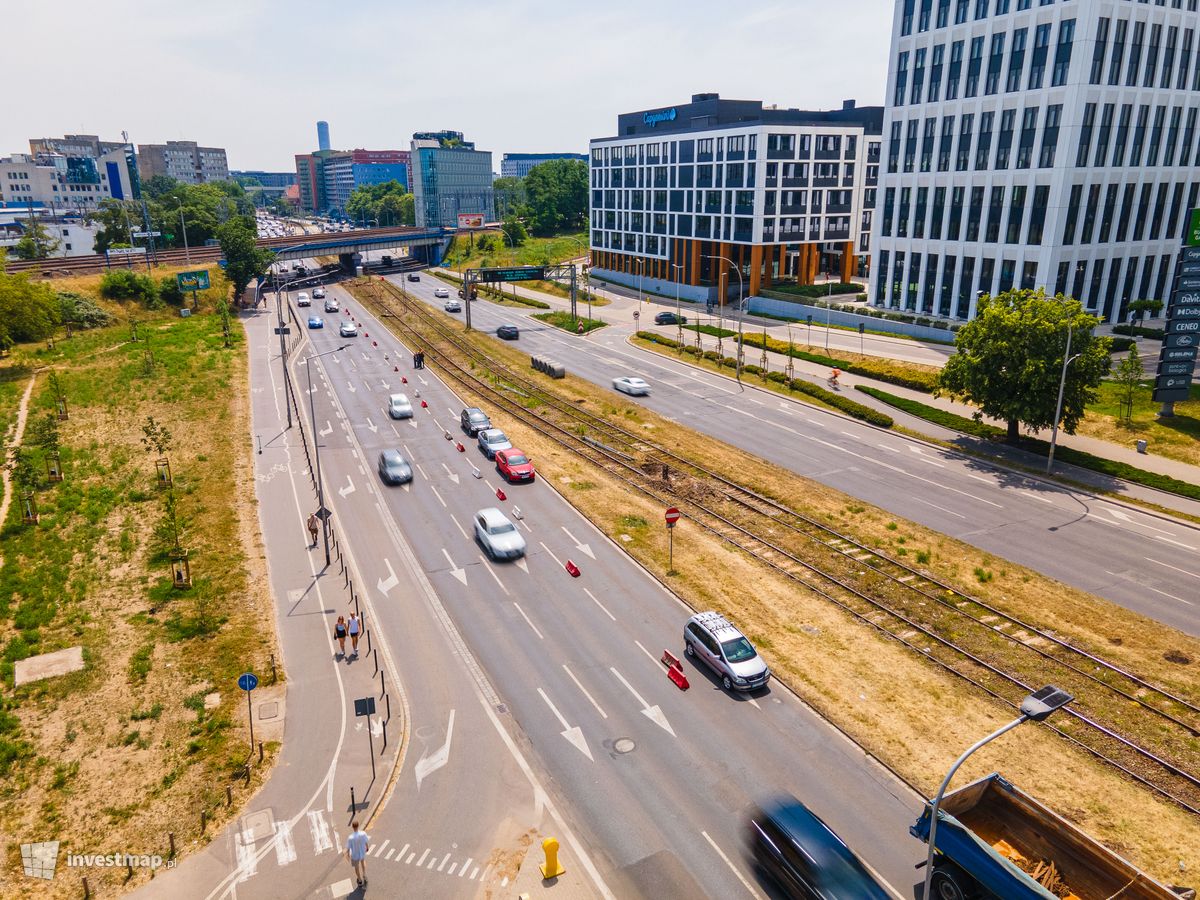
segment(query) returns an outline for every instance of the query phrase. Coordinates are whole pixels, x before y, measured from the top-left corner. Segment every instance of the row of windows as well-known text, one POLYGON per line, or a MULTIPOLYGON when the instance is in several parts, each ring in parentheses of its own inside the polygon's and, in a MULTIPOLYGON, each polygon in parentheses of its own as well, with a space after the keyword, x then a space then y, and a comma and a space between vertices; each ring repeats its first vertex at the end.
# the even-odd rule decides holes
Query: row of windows
POLYGON ((1028 107, 1020 111, 1019 128, 1017 108, 1000 110, 998 123, 995 111, 936 117, 891 122, 888 149, 887 172, 938 172, 996 169, 1050 168, 1054 166, 1061 121, 1062 105, 1054 104, 1046 107, 1044 117, 1039 107, 1028 107), (1041 141, 1036 141, 1040 125, 1041 141))
POLYGON ((1194 28, 1183 29, 1181 38, 1180 29, 1172 24, 1164 28, 1162 23, 1150 24, 1147 30, 1147 22, 1118 19, 1114 25, 1108 17, 1101 17, 1098 22, 1088 81, 1096 86, 1100 84, 1167 88, 1200 90, 1200 53, 1193 55, 1194 28))
MULTIPOLYGON (((755 190, 706 190, 702 191, 668 190, 640 191, 593 190, 590 206, 595 210, 650 211, 669 212, 702 212, 720 214, 755 215, 755 190)), ((853 202, 853 191, 846 189, 820 190, 785 190, 767 190, 763 196, 763 212, 768 215, 829 211, 842 212, 850 210, 853 202)), ((873 207, 876 188, 864 190, 864 203, 867 208, 873 207)))
MULTIPOLYGON (((1014 288, 1033 289, 1038 282, 1038 262, 1031 260, 1020 262, 1016 259, 914 253, 880 250, 876 264, 875 301, 877 305, 923 314, 960 318, 972 317, 979 294, 993 294, 1014 288)), ((1118 321, 1124 318, 1129 301, 1138 298, 1165 298, 1169 280, 1174 270, 1173 254, 1061 261, 1056 268, 1053 292, 1079 299, 1086 307, 1108 321, 1118 321)))
POLYGON ((1145 183, 1139 188, 1134 184, 1088 185, 1085 202, 1083 185, 1073 185, 1069 196, 1062 240, 1063 245, 1101 243, 1117 242, 1166 239, 1175 239, 1185 210, 1192 208, 1196 201, 1200 183, 1192 182, 1187 193, 1187 206, 1183 206, 1185 182, 1163 182, 1159 184, 1145 183))
MULTIPOLYGON (((701 162, 754 160, 758 158, 758 134, 750 134, 612 146, 594 147, 591 152, 592 167, 636 166, 701 162)), ((796 133, 769 133, 766 142, 766 159, 856 158, 859 135, 796 133)), ((878 141, 867 138, 868 153, 878 153, 878 141)))
MULTIPOLYGON (((783 243, 827 240, 848 241, 851 237, 851 216, 843 215, 774 218, 766 220, 757 236, 753 229, 753 219, 745 217, 698 215, 671 215, 659 214, 644 217, 639 214, 631 214, 628 223, 621 219, 608 219, 609 214, 592 213, 592 246, 636 252, 642 251, 645 241, 655 236, 709 239, 743 242, 783 243)), ((866 240, 859 239, 864 252, 869 244, 869 232, 866 240)), ((869 228, 870 220, 868 215, 863 220, 869 228)))
POLYGON ((8 180, 28 180, 30 175, 26 172, 18 172, 9 170, 7 173, 8 180))
MULTIPOLYGON (((1008 92, 1039 89, 1045 86, 1047 65, 1050 61, 1051 23, 1036 25, 1030 50, 1028 27, 1013 30, 1005 57, 1007 34, 1001 31, 988 36, 979 36, 949 43, 949 54, 945 44, 900 51, 897 58, 893 106, 939 102, 944 87, 946 101, 966 98, 1008 92)), ((1072 57, 1075 19, 1064 19, 1059 24, 1049 81, 1050 87, 1066 84, 1072 57)))
POLYGON ((1188 166, 1194 156, 1200 162, 1200 148, 1196 147, 1198 109, 1161 105, 1153 107, 1147 104, 1139 105, 1135 116, 1133 104, 1122 104, 1118 112, 1115 103, 1098 104, 1089 102, 1085 106, 1074 163, 1079 167, 1123 166, 1127 163, 1132 167, 1174 166, 1178 155, 1178 166, 1188 166))
MULTIPOLYGON (((929 32, 932 22, 935 29, 945 28, 950 24, 951 10, 953 6, 953 25, 965 24, 970 16, 976 21, 984 20, 991 15, 999 16, 1009 14, 1011 7, 1010 0, 952 0, 936 0, 936 13, 934 9, 934 0, 904 0, 901 17, 901 36, 913 34, 914 16, 917 33, 929 32)), ((1032 5, 1031 0, 1016 0, 1015 11, 1029 10, 1032 5)), ((1181 9, 1184 5, 1184 0, 1168 0, 1171 9, 1181 9)), ((1186 0, 1187 11, 1197 11, 1197 0, 1186 0)), ((1039 7, 1053 5, 1054 0, 1038 0, 1039 7)), ((1160 7, 1167 6, 1167 0, 1154 0, 1154 5, 1160 7)), ((1137 0, 1140 4, 1147 5, 1149 0, 1137 0)))
MULTIPOLYGON (((727 163, 633 168, 593 169, 591 182, 594 189, 609 188, 649 189, 654 188, 739 188, 756 186, 757 163, 727 163)), ((792 187, 809 186, 811 177, 813 186, 854 186, 857 162, 765 163, 765 183, 767 187, 792 187)), ((867 184, 874 184, 878 177, 878 163, 866 165, 867 184)))

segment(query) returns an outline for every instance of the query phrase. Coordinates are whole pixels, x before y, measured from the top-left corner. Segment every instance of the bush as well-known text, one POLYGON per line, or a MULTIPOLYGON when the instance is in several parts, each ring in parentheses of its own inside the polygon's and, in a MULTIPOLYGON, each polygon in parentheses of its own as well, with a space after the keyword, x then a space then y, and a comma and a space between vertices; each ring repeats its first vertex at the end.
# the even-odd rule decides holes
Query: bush
POLYGON ((137 300, 152 309, 159 299, 159 288, 151 277, 126 270, 115 270, 103 274, 100 285, 100 295, 106 299, 123 300, 137 300))
POLYGON ((1126 352, 1135 345, 1134 339, 1121 337, 1110 338, 1110 352, 1115 353, 1122 353, 1126 352))
POLYGON ((159 283, 159 298, 165 304, 169 304, 175 306, 183 306, 185 299, 185 293, 179 288, 177 279, 173 276, 164 276, 159 283))
MULTIPOLYGON (((766 350, 793 356, 797 358, 894 384, 929 393, 936 388, 937 372, 927 371, 885 359, 868 359, 856 362, 801 350, 779 339, 766 337, 766 350)), ((744 334, 743 343, 747 346, 763 348, 763 334, 744 334)))
POLYGON ((800 379, 793 379, 788 384, 790 389, 813 397, 853 417, 884 428, 891 428, 894 423, 893 419, 885 414, 849 399, 837 393, 800 379))
POLYGON ((864 286, 856 283, 836 283, 832 284, 810 285, 786 284, 776 286, 773 290, 802 297, 815 299, 822 298, 832 295, 852 294, 861 295, 864 291, 864 286))
POLYGON ((1149 328, 1137 326, 1123 325, 1115 325, 1112 330, 1115 334, 1139 337, 1144 337, 1161 341, 1164 337, 1164 330, 1156 328, 1149 328))
POLYGON ((58 292, 57 294, 61 309, 61 317, 63 322, 71 321, 78 328, 87 329, 107 326, 112 323, 114 317, 99 307, 89 298, 74 292, 58 292))

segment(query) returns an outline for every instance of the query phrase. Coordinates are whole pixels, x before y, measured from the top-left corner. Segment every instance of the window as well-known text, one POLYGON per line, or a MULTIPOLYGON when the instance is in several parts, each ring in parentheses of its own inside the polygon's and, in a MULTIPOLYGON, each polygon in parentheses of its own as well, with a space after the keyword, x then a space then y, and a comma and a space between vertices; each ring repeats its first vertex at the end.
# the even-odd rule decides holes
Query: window
POLYGON ((1130 156, 1130 165, 1138 167, 1141 163, 1142 152, 1150 106, 1142 104, 1139 108, 1137 124, 1134 130, 1130 156))
POLYGON ((1093 160, 1093 165, 1100 167, 1106 165, 1108 151, 1112 129, 1112 124, 1115 111, 1115 104, 1108 103, 1104 105, 1100 126, 1097 133, 1096 151, 1093 160))
POLYGON ((1176 85, 1176 89, 1181 90, 1185 89, 1187 85, 1187 77, 1191 62, 1194 31, 1190 28, 1184 30, 1184 37, 1179 59, 1179 70, 1176 85))
POLYGON ((1145 22, 1135 22, 1133 30, 1129 61, 1126 73, 1126 86, 1136 86, 1138 69, 1140 65, 1145 26, 1145 22))
POLYGON ((881 235, 885 237, 890 237, 892 233, 892 221, 895 203, 895 188, 888 187, 885 191, 885 195, 883 213, 883 219, 881 229, 881 235))
POLYGON ((938 0, 935 24, 935 28, 943 28, 948 24, 948 20, 950 4, 950 0, 938 0))
POLYGON ((1166 109, 1165 105, 1158 105, 1155 110, 1153 124, 1150 134, 1150 139, 1147 156, 1147 166, 1157 165, 1159 154, 1166 109))
POLYGON ((984 195, 984 186, 972 186, 971 191, 966 230, 965 241, 978 241, 980 236, 980 222, 982 214, 984 195))
POLYGON ((1014 31, 1010 54, 1006 85, 1006 92, 1014 92, 1019 90, 1024 61, 1027 33, 1027 28, 1021 28, 1014 31))
POLYGON ((935 187, 930 221, 929 226, 929 238, 932 240, 941 240, 946 190, 944 187, 935 187))
POLYGON ((1112 184, 1107 186, 1100 219, 1100 225, 1097 240, 1098 244, 1108 242, 1114 218, 1118 191, 1118 185, 1112 184))
POLYGON ((1012 190, 1006 227, 1006 235, 1005 242, 1011 244, 1019 243, 1023 223, 1027 188, 1023 185, 1015 185, 1012 190))
POLYGON ((932 0, 921 0, 917 28, 918 32, 924 32, 929 31, 932 4, 932 0))
POLYGON ((1089 78, 1089 84, 1101 84, 1104 59, 1106 54, 1110 22, 1110 18, 1102 17, 1098 19, 1096 36, 1094 45, 1093 56, 1089 78))
POLYGON ((1162 28, 1161 24, 1155 24, 1151 26, 1143 86, 1148 87, 1154 86, 1162 28))
POLYGON ((1151 185, 1147 183, 1142 185, 1139 198, 1138 210, 1134 222, 1134 227, 1132 240, 1137 241, 1141 241, 1149 209, 1151 185))
POLYGON ((948 254, 945 258, 944 270, 939 295, 937 313, 942 316, 951 316, 951 295, 955 274, 957 258, 948 254))
POLYGON ((1118 123, 1112 161, 1112 166, 1121 166, 1124 162, 1132 114, 1132 104, 1123 104, 1118 123))
POLYGON ((909 51, 901 51, 898 56, 896 81, 895 86, 893 106, 900 106, 904 105, 905 101, 908 77, 908 71, 909 51))
POLYGON ((915 0, 904 0, 902 15, 901 30, 901 35, 906 36, 912 33, 913 16, 915 7, 915 0))
POLYGON ((1126 43, 1128 20, 1117 20, 1113 45, 1113 51, 1110 63, 1108 79, 1108 84, 1112 86, 1119 84, 1120 74, 1126 43))
POLYGON ((975 170, 987 170, 991 146, 993 117, 995 113, 989 112, 980 113, 980 120, 981 126, 976 151, 975 170))
POLYGON ((1071 60, 1075 19, 1064 19, 1059 26, 1058 39, 1051 82, 1052 86, 1060 86, 1066 83, 1071 60))
POLYGON ((1061 105, 1056 104, 1048 106, 1039 157, 1039 167, 1046 168, 1053 167, 1056 153, 1056 149, 1061 117, 1061 105))
POLYGON ((1156 197, 1154 209, 1150 222, 1149 239, 1154 241, 1158 239, 1166 214, 1166 207, 1168 184, 1165 182, 1158 185, 1156 193, 1156 197))
POLYGON ((931 164, 935 140, 936 118, 930 117, 925 119, 921 148, 919 172, 929 172, 931 169, 931 164))
POLYGON ((990 198, 988 218, 985 233, 985 240, 989 243, 994 243, 999 240, 1000 222, 1003 212, 1003 205, 1005 189, 1002 185, 992 186, 990 198))
POLYGON ((1097 214, 1100 192, 1100 185, 1094 184, 1089 186, 1087 202, 1080 236, 1080 244, 1088 244, 1092 242, 1093 232, 1097 214))
POLYGON ((1191 159, 1192 145, 1195 129, 1197 117, 1197 110, 1194 106, 1188 109, 1186 121, 1183 131, 1179 162, 1180 166, 1185 166, 1189 165, 1191 159))
POLYGON ((920 48, 915 51, 913 77, 910 101, 913 104, 919 104, 922 98, 924 82, 926 55, 926 48, 920 48))
POLYGON ((974 114, 963 114, 961 121, 961 126, 958 141, 957 157, 955 167, 956 171, 966 171, 969 167, 972 138, 972 133, 974 114))
POLYGON ((1039 185, 1034 188, 1032 208, 1027 243, 1031 245, 1038 245, 1042 243, 1045 219, 1048 204, 1049 186, 1039 185))
POLYGON ((949 241, 957 241, 959 237, 964 203, 965 187, 951 187, 951 195, 950 212, 948 222, 946 238, 949 241))
POLYGON ((938 45, 933 48, 928 94, 928 102, 937 102, 939 98, 943 68, 943 62, 945 45, 938 45))
POLYGON ((951 56, 948 71, 946 94, 946 100, 953 100, 957 98, 961 75, 964 41, 954 41, 951 46, 951 56))
POLYGON ((937 171, 942 172, 949 171, 952 152, 953 135, 955 120, 955 116, 944 116, 942 122, 937 164, 937 171))
POLYGON ((1002 32, 993 34, 992 39, 989 62, 986 76, 984 94, 989 95, 997 93, 1003 60, 1003 52, 1006 35, 1002 32))
POLYGON ((1171 84, 1177 47, 1178 26, 1168 26, 1167 43, 1164 51, 1162 75, 1159 87, 1164 88, 1169 88, 1171 84))
POLYGON ((1035 32, 1034 46, 1031 58, 1031 64, 1027 90, 1040 89, 1043 84, 1044 74, 1048 50, 1051 24, 1044 24, 1038 26, 1035 32))
MULTIPOLYGON (((954 314, 959 317, 966 317, 974 310, 975 302, 975 296, 971 291, 971 286, 974 282, 974 275, 975 257, 963 257, 962 262, 962 271, 954 314)), ((1017 0, 1024 3, 1028 4, 1029 0, 1017 0)))
POLYGON ((928 188, 920 186, 917 190, 915 212, 913 227, 913 237, 917 239, 922 239, 925 235, 925 227, 928 197, 928 188))
POLYGON ((1085 106, 1075 164, 1079 169, 1086 166, 1090 150, 1096 109, 1096 103, 1089 103, 1085 106))
POLYGON ((964 96, 968 98, 977 96, 978 90, 978 83, 982 65, 984 37, 980 36, 972 39, 970 49, 968 64, 966 84, 964 96))
POLYGON ((902 123, 894 120, 891 124, 891 130, 888 148, 888 162, 887 169, 888 173, 894 174, 898 171, 901 142, 902 123))
POLYGON ((997 170, 1007 169, 1012 142, 1015 119, 1015 109, 1006 109, 1001 112, 1000 126, 995 164, 997 170))
POLYGON ((917 135, 919 120, 913 119, 907 123, 906 135, 904 153, 904 161, 903 172, 913 172, 915 160, 917 141, 917 135))
POLYGON ((968 6, 968 0, 956 0, 955 9, 955 15, 954 24, 961 24, 965 22, 967 18, 968 6))
POLYGON ((1018 169, 1029 168, 1031 164, 1033 145, 1036 132, 1038 115, 1038 107, 1025 108, 1023 113, 1021 137, 1019 142, 1016 163, 1018 169))
POLYGON ((1063 234, 1063 245, 1070 245, 1074 243, 1075 234, 1078 218, 1079 208, 1082 196, 1082 186, 1077 184, 1072 186, 1069 199, 1063 234))
POLYGON ((978 21, 986 18, 988 14, 988 0, 976 0, 974 18, 978 21))
POLYGON ((900 200, 896 225, 896 233, 897 237, 903 238, 908 236, 909 219, 911 208, 911 188, 905 187, 900 188, 900 200))

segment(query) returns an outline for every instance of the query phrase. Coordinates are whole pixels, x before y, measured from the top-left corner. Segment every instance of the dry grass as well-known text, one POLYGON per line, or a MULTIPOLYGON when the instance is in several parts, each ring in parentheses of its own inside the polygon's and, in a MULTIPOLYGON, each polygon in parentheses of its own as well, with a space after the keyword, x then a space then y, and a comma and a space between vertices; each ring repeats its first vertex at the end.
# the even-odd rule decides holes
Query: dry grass
MULTIPOLYGON (((667 540, 660 506, 511 417, 497 413, 492 419, 538 460, 539 472, 608 535, 695 608, 716 608, 728 614, 757 642, 779 676, 806 701, 919 788, 930 794, 959 750, 1008 719, 1011 713, 778 573, 686 523, 675 530, 675 576, 666 575, 667 540), (937 724, 930 723, 930 707, 939 709, 937 724)), ((1176 653, 1200 660, 1200 642, 1118 607, 872 507, 657 416, 573 376, 544 385, 593 412, 613 416, 628 430, 641 430, 685 456, 704 458, 715 471, 738 471, 740 480, 891 554, 929 552, 928 571, 951 584, 1099 651, 1103 656, 1196 698, 1195 662, 1183 666, 1166 659, 1176 653), (976 567, 993 572, 993 581, 980 585, 973 574, 976 567)), ((1072 749, 1047 730, 1030 727, 989 746, 968 763, 956 784, 997 769, 1088 831, 1163 879, 1176 875, 1178 862, 1200 856, 1200 823, 1072 749)), ((494 358, 524 375, 527 360, 511 349, 480 336, 469 337, 494 358)))

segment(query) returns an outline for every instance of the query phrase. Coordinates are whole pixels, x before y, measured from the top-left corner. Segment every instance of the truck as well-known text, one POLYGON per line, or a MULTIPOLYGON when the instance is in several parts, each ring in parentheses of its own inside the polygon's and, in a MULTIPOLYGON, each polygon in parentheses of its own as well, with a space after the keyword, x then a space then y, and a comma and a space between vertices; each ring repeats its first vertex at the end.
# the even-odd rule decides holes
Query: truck
MULTIPOLYGON (((1195 900, 1194 889, 1164 886, 1092 838, 995 772, 944 796, 940 804, 930 896, 939 900, 967 900, 993 897, 1008 900, 1195 900)), ((931 804, 927 804, 920 818, 909 830, 914 837, 928 843, 931 804)))

